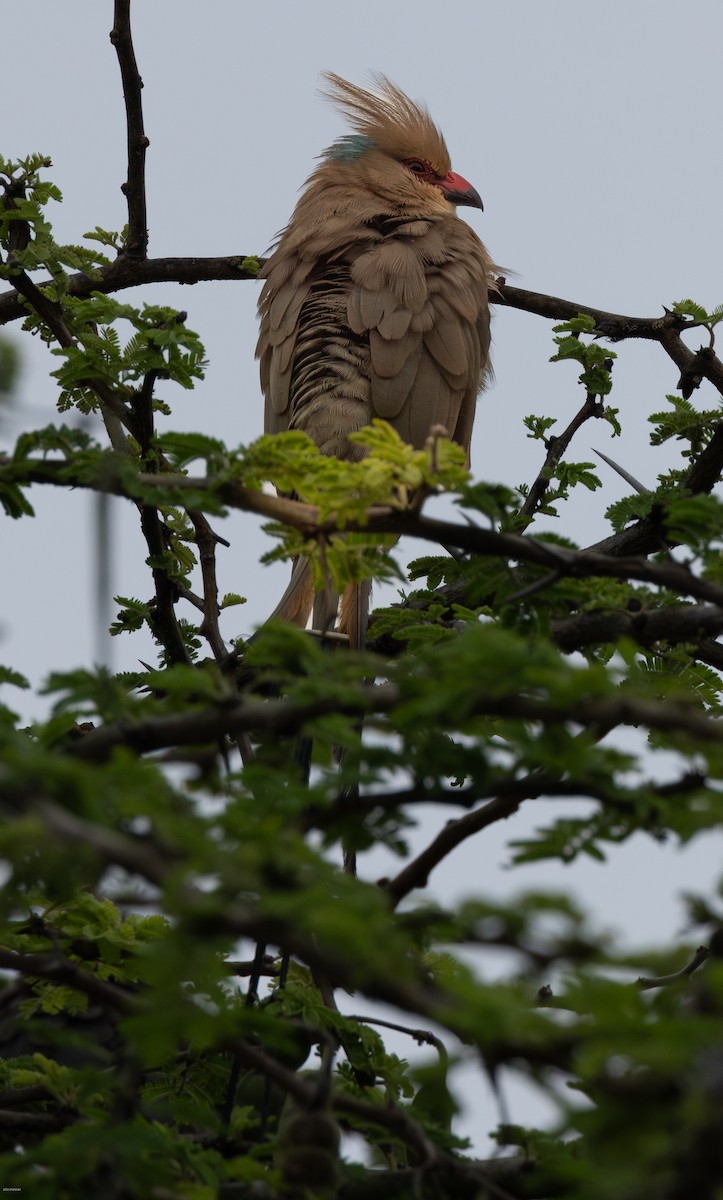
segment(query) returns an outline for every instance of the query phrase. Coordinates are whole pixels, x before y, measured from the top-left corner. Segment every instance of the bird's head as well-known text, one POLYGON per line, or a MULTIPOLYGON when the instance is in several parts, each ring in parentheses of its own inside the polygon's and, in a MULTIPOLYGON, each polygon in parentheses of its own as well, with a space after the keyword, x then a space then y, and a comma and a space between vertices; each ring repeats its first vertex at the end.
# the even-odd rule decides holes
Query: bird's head
POLYGON ((356 169, 366 185, 406 210, 427 204, 484 207, 476 189, 462 176, 452 171, 449 155, 444 139, 425 108, 412 101, 383 75, 374 75, 377 92, 365 90, 332 73, 324 75, 330 87, 325 94, 346 114, 355 131, 338 139, 323 156, 327 164, 346 164, 356 169))

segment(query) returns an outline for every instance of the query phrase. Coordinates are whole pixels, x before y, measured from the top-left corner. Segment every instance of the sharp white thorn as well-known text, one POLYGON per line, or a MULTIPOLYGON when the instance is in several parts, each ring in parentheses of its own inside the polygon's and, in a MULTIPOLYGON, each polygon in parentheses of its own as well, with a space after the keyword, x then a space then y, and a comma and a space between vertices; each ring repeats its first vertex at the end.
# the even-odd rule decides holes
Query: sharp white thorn
POLYGON ((597 454, 602 459, 640 494, 648 494, 652 490, 645 486, 631 474, 609 457, 602 452, 593 448, 593 452, 597 454))

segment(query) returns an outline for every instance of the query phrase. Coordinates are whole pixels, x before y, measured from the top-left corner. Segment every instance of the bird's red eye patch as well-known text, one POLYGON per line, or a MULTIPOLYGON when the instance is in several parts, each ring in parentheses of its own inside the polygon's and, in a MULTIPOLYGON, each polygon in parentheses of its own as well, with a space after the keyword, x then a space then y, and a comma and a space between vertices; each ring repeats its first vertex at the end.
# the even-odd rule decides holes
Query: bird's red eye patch
POLYGON ((419 177, 432 181, 436 180, 438 176, 429 163, 423 160, 415 159, 407 159, 403 163, 411 172, 419 177))

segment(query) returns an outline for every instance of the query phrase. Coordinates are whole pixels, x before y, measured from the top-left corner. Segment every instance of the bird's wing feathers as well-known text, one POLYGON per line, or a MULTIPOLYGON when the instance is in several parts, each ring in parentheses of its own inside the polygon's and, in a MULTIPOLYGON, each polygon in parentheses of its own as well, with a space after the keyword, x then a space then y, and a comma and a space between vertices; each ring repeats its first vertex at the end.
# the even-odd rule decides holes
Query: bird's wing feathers
POLYGON ((262 324, 259 346, 263 388, 267 398, 267 427, 272 433, 288 428, 303 428, 320 444, 329 442, 330 429, 319 434, 319 423, 336 425, 337 452, 345 457, 344 436, 377 416, 392 422, 402 437, 421 446, 433 424, 444 424, 452 437, 466 445, 471 423, 467 410, 473 408, 489 346, 484 250, 470 227, 455 219, 442 232, 432 220, 386 222, 376 230, 365 224, 347 230, 344 253, 314 263, 301 254, 290 272, 283 244, 266 267, 267 280, 261 300, 262 324))

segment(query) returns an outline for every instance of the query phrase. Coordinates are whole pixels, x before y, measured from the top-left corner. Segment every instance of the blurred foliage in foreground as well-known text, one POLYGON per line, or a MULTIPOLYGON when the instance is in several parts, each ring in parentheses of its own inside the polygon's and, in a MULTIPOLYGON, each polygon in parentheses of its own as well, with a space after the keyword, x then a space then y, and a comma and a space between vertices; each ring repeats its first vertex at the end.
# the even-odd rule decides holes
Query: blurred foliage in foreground
MULTIPOLYGON (((597 860, 634 835, 683 843, 717 831, 723 818, 721 711, 723 506, 713 490, 723 462, 719 404, 703 410, 688 396, 650 397, 653 444, 679 443, 680 465, 610 509, 611 538, 600 547, 577 548, 565 532, 575 487, 599 488, 595 467, 566 453, 579 424, 600 417, 621 433, 620 414, 608 405, 613 354, 601 350, 590 315, 557 326, 555 361, 577 363, 586 399, 577 421, 554 435, 551 417, 527 416, 526 434, 540 442, 540 478, 515 488, 469 479, 457 450, 439 437, 415 452, 382 423, 361 434, 369 453, 358 465, 326 459, 300 434, 268 439, 234 450, 202 434, 157 430, 156 413, 171 413, 175 386, 194 387, 203 379, 204 348, 183 314, 156 304, 135 307, 102 292, 109 259, 92 247, 56 245, 46 211, 60 193, 44 180, 49 160, 38 156, 0 165, 0 275, 26 299, 25 328, 49 343, 61 410, 98 411, 106 424, 107 444, 64 423, 25 432, 0 463, 0 497, 9 519, 31 518, 30 485, 113 491, 135 506, 147 548, 148 588, 143 597, 119 596, 113 635, 151 631, 158 663, 116 676, 85 668, 48 675, 35 711, 49 713, 26 728, 13 711, 13 690, 28 684, 10 664, 0 674, 0 851, 5 873, 0 944, 0 1174, 5 1185, 46 1200, 92 1195, 220 1200, 236 1197, 571 1197, 575 1200, 679 1200, 719 1196, 723 1167, 723 900, 691 894, 686 940, 661 927, 659 945, 634 954, 606 937, 561 890, 501 902, 484 888, 485 829, 507 818, 513 861, 567 863, 582 855, 597 860), (393 540, 406 532, 422 546, 398 602, 374 615, 365 652, 272 622, 249 639, 239 593, 217 596, 213 553, 231 508, 266 513, 279 557, 312 556, 318 581, 400 577, 393 540), (474 836, 482 883, 460 904, 441 907, 426 889, 437 865, 474 836), (500 1147, 482 1158, 458 1134, 459 1064, 477 1065, 490 1097, 478 1128, 500 1147), (529 1080, 557 1114, 545 1131, 519 1127, 496 1098, 512 1074, 529 1080), (514 813, 541 798, 559 799, 561 815, 522 839, 514 813), (431 805, 451 816, 415 854, 406 839, 431 805), (364 853, 378 845, 396 855, 399 868, 382 881, 366 878, 364 853), (424 500, 442 490, 454 498, 460 518, 437 523, 424 515, 424 500), (99 283, 84 299, 69 295, 69 270, 99 283), (385 1021, 409 1046, 409 1059, 387 1048, 385 1021), (360 855, 359 877, 340 869, 343 853, 360 855), (559 533, 538 532, 539 517, 557 517, 559 533), (267 496, 265 479, 294 500, 267 496)), ((711 335, 720 315, 683 301, 673 315, 711 335)), ((32 601, 70 639, 75 617, 52 610, 52 588, 32 601)), ((262 579, 237 545, 239 592, 262 579)), ((123 252, 123 235, 95 230, 93 241, 123 252)), ((713 381, 721 365, 709 348, 700 375, 713 381)))

